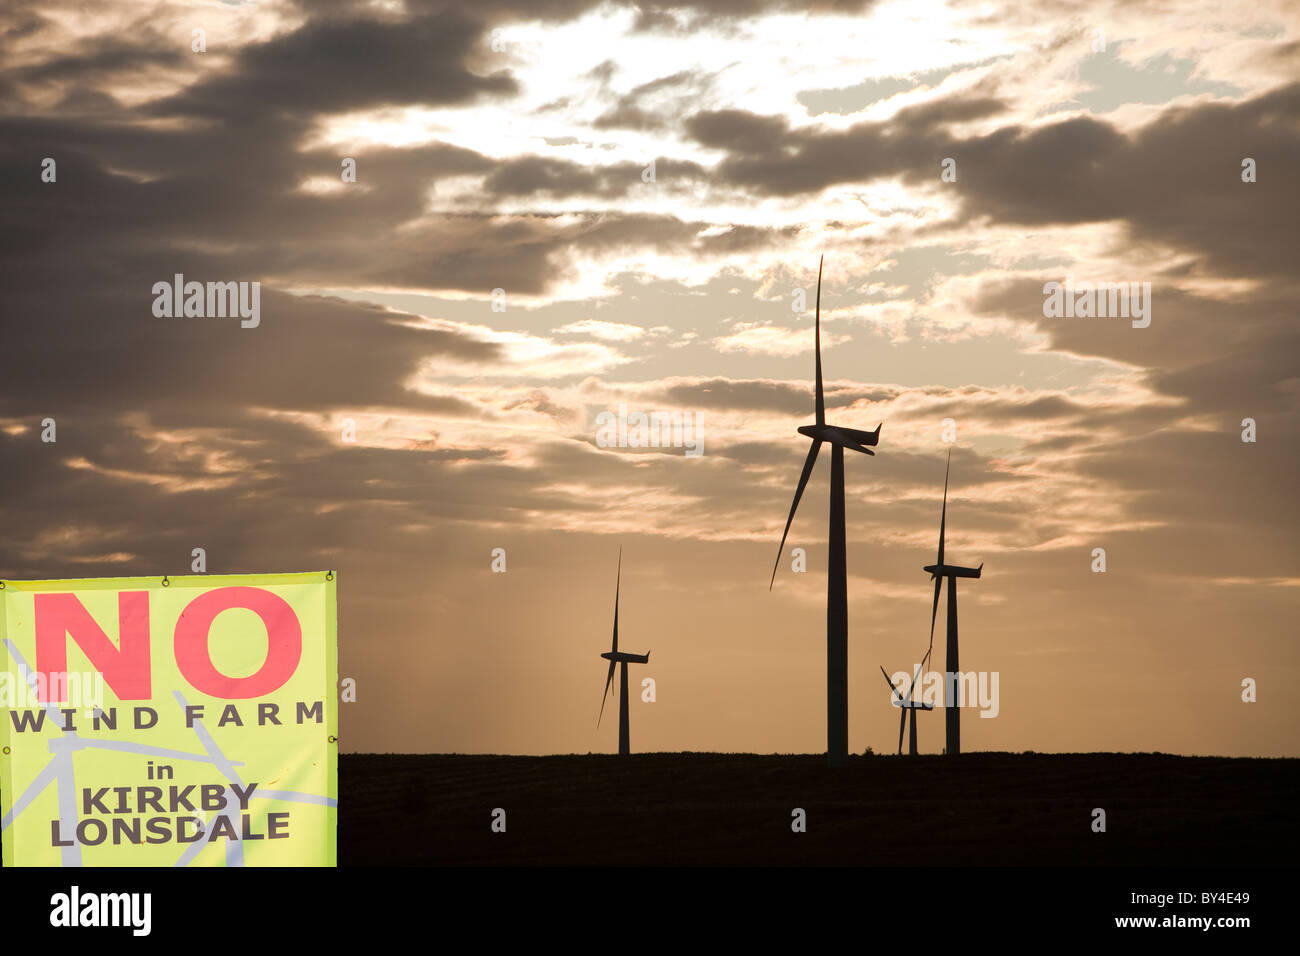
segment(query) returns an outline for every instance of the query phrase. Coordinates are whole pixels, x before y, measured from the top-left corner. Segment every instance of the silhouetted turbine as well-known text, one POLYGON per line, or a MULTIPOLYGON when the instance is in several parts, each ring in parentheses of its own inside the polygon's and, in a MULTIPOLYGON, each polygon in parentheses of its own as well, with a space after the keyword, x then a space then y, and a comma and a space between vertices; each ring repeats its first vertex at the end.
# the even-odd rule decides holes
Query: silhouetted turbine
POLYGON ((934 629, 941 584, 945 577, 948 581, 947 620, 947 637, 944 694, 946 741, 945 753, 960 754, 960 707, 955 699, 958 680, 953 676, 959 673, 957 600, 956 595, 956 581, 957 577, 980 578, 983 564, 974 569, 945 564, 944 556, 946 521, 946 501, 951 455, 949 451, 945 480, 937 561, 934 565, 926 566, 922 569, 930 573, 935 583, 930 636, 930 648, 922 662, 922 668, 926 665, 932 652, 934 629))
POLYGON ((616 586, 616 597, 611 651, 599 655, 610 662, 598 722, 598 728, 603 715, 603 711, 616 666, 621 664, 620 685, 619 755, 628 755, 630 751, 628 672, 627 667, 628 663, 648 663, 649 651, 642 655, 618 652, 618 603, 621 580, 621 550, 620 548, 616 586))
POLYGON ((823 442, 832 443, 832 461, 829 524, 827 607, 827 667, 828 763, 833 765, 846 763, 848 748, 847 632, 847 590, 843 454, 845 448, 869 455, 875 455, 868 447, 878 444, 880 426, 871 432, 833 426, 826 423, 820 345, 820 291, 823 260, 819 260, 815 329, 815 424, 798 427, 797 432, 811 439, 811 445, 801 473, 780 545, 770 584, 771 589, 793 518, 823 442))
POLYGON ((900 707, 900 720, 898 752, 901 756, 903 735, 909 711, 911 712, 911 725, 909 737, 909 754, 915 757, 918 753, 917 731, 915 710, 932 710, 934 705, 929 703, 918 703, 913 698, 913 694, 920 675, 920 669, 913 677, 905 699, 895 687, 882 665, 880 670, 891 690, 891 698, 895 706, 900 707))

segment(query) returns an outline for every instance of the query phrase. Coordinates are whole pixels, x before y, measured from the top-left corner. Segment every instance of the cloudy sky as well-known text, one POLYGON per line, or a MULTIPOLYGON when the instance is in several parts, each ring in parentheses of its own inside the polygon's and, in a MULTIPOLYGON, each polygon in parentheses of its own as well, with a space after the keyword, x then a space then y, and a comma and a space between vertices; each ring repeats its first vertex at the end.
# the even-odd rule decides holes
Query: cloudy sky
MULTIPOLYGON (((1300 190, 1300 10, 1288 2, 765 2, 314 2, 70 3, 10 4, 0 16, 0 185, 4 212, 0 438, 0 576, 19 579, 189 572, 192 548, 205 548, 208 572, 339 570, 340 672, 359 683, 341 718, 345 750, 544 753, 614 749, 616 722, 595 727, 622 547, 622 647, 650 651, 657 701, 633 704, 632 741, 636 750, 824 751, 826 455, 805 494, 773 591, 767 581, 807 443, 794 430, 812 419, 812 310, 818 259, 824 253, 823 333, 829 419, 856 429, 883 425, 877 457, 847 456, 851 750, 893 751, 898 723, 878 668, 905 672, 925 653, 945 456, 953 451, 947 556, 985 571, 961 589, 962 668, 999 673, 999 716, 963 718, 963 749, 1296 755, 1300 559, 1296 501, 1300 399, 1296 258, 1300 190), (185 280, 261 282, 260 321, 154 315, 154 283, 185 280), (1150 282, 1151 320, 1043 317, 1046 281, 1150 282), (694 416, 704 451, 600 447, 596 417, 620 407, 694 416), (792 547, 807 550, 807 572, 791 571, 792 547), (1242 679, 1257 680, 1258 702, 1242 703, 1242 679)), ((942 747, 942 718, 920 720, 922 750, 942 747)))

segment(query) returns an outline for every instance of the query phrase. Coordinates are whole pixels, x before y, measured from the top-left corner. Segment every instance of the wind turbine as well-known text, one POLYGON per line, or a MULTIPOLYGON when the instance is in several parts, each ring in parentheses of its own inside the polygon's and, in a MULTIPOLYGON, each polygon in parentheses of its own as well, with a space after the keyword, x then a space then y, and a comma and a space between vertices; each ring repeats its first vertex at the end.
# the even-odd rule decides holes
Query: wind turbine
POLYGON ((815 424, 798 427, 797 432, 812 440, 795 493, 772 574, 771 589, 793 518, 822 444, 832 444, 832 460, 830 497, 827 602, 827 730, 828 764, 835 766, 847 762, 848 742, 847 642, 847 589, 843 452, 845 448, 869 455, 875 455, 868 447, 878 444, 880 426, 870 432, 826 424, 820 346, 820 292, 823 256, 819 263, 815 332, 815 424))
POLYGON ((639 655, 618 651, 618 601, 621 578, 621 548, 620 550, 616 586, 612 647, 610 651, 599 655, 610 662, 598 723, 598 728, 614 674, 616 665, 621 664, 620 681, 619 750, 619 755, 628 755, 630 751, 628 669, 628 663, 648 663, 649 652, 639 655))
POLYGON ((946 521, 946 499, 951 457, 950 449, 946 471, 937 561, 934 565, 926 566, 922 569, 931 574, 934 585, 930 647, 922 664, 923 668, 933 650, 933 637, 941 584, 945 577, 948 582, 947 607, 947 633, 944 704, 945 708, 946 754, 960 754, 960 709, 956 697, 959 683, 958 628, 956 578, 980 578, 983 564, 974 569, 946 564, 944 549, 946 521))
POLYGON ((919 673, 914 675, 905 698, 893 684, 888 674, 882 666, 881 671, 891 691, 891 698, 894 705, 900 708, 900 722, 898 752, 901 756, 904 727, 907 723, 907 718, 910 710, 912 716, 909 737, 909 755, 918 756, 916 716, 916 710, 932 710, 934 705, 930 703, 916 702, 913 698, 913 693, 918 682, 919 673))

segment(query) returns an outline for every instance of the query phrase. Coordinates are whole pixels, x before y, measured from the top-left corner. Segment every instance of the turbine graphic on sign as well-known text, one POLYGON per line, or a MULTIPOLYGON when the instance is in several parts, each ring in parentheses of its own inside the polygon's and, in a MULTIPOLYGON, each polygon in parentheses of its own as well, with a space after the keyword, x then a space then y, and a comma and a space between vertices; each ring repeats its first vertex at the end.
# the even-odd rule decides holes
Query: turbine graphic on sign
MULTIPOLYGON (((104 749, 170 759, 213 763, 212 755, 194 754, 124 741, 102 741, 83 738, 74 731, 65 730, 59 722, 59 710, 47 702, 41 705, 62 735, 48 742, 52 757, 46 767, 14 802, 10 810, 0 821, 0 831, 7 829, 21 812, 53 783, 56 787, 62 833, 75 833, 78 821, 76 785, 73 756, 82 749, 104 749)), ((35 692, 37 685, 37 677, 12 641, 6 640, 6 647, 17 663, 20 677, 35 692)), ((60 847, 63 867, 81 867, 80 844, 74 839, 71 846, 60 847)))
MULTIPOLYGON (((229 782, 243 787, 243 782, 234 768, 243 764, 229 760, 216 744, 208 731, 199 720, 195 720, 193 728, 211 762, 217 766, 229 782)), ((259 786, 249 798, 337 807, 337 798, 285 790, 276 791, 265 790, 259 786)), ((227 821, 230 832, 238 832, 236 816, 239 812, 238 799, 229 785, 226 789, 226 803, 222 810, 216 811, 213 819, 220 818, 227 821)), ((227 840, 227 865, 244 866, 243 849, 243 840, 227 840)), ((175 865, 186 866, 197 854, 203 845, 197 841, 189 846, 175 865)), ((173 691, 174 695, 183 712, 188 703, 179 691, 173 691)))
MULTIPOLYGON (((82 750, 95 749, 115 751, 152 757, 211 764, 221 771, 229 783, 244 785, 234 767, 243 765, 242 761, 232 761, 224 755, 200 720, 194 719, 193 728, 205 753, 199 754, 125 741, 84 739, 75 731, 66 730, 59 721, 60 711, 47 701, 41 705, 61 735, 48 741, 52 758, 0 820, 0 833, 9 828, 17 817, 52 784, 56 787, 61 834, 76 834, 78 818, 74 755, 82 750)), ((250 797, 337 807, 336 798, 290 791, 264 791, 259 788, 250 797)), ((196 814, 195 819, 204 834, 211 820, 219 817, 227 820, 232 832, 237 832, 235 815, 239 806, 236 794, 227 786, 225 807, 209 819, 196 814)), ((5 646, 16 662, 19 676, 35 694, 39 681, 12 640, 6 639, 5 646)), ((74 836, 70 844, 60 847, 62 867, 82 867, 80 845, 74 836)), ((226 839, 226 862, 228 866, 244 866, 243 841, 226 839)), ((176 866, 187 866, 206 843, 196 840, 188 846, 177 861, 176 866)), ((187 702, 178 690, 175 695, 183 714, 187 702)))

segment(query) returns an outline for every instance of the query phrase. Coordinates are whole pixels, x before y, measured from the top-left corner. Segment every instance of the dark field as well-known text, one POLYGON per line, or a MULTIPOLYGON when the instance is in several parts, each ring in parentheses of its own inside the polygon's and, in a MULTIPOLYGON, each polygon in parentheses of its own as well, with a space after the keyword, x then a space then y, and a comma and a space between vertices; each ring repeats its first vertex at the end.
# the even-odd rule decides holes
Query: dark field
POLYGON ((822 755, 683 754, 544 756, 341 754, 340 760, 339 864, 346 866, 403 865, 1215 865, 1290 865, 1298 857, 1300 831, 1294 814, 1300 789, 1300 760, 1181 757, 1155 754, 966 754, 956 757, 851 756, 849 766, 831 771, 822 755), (791 833, 791 811, 798 806, 807 812, 807 833, 791 833), (491 832, 491 812, 499 806, 507 812, 507 832, 491 832), (1094 807, 1106 810, 1107 833, 1091 831, 1094 807))

